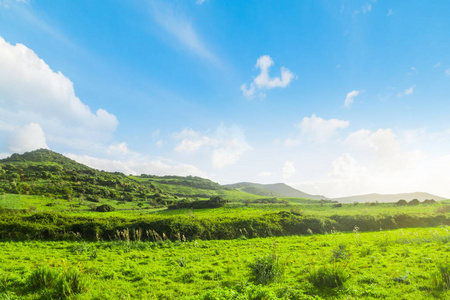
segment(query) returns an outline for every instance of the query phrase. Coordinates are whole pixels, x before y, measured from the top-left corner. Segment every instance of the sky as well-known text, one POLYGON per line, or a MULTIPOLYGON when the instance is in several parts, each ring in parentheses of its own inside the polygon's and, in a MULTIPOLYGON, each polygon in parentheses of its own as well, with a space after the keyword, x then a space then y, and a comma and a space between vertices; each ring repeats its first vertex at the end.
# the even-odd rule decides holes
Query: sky
POLYGON ((389 1, 385 0, 341 1, 228 1, 208 0, 76 1, 0 0, 0 158, 41 148, 47 148, 95 168, 132 174, 199 176, 224 184, 246 181, 262 183, 284 182, 306 193, 337 197, 370 193, 395 193, 423 191, 450 198, 450 53, 450 2, 442 0, 430 1, 389 1))

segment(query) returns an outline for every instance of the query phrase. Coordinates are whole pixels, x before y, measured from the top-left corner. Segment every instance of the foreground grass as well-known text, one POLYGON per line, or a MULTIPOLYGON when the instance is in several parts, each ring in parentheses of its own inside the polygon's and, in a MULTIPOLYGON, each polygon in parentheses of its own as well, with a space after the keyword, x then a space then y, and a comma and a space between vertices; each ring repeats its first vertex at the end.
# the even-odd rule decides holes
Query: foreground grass
POLYGON ((4 241, 0 243, 0 299, 198 299, 325 299, 431 299, 445 299, 450 297, 445 275, 447 263, 450 256, 450 236, 446 228, 413 229, 360 233, 356 227, 353 233, 344 234, 335 232, 327 235, 318 235, 247 239, 243 236, 237 240, 203 241, 171 241, 160 239, 156 242, 130 241, 126 233, 121 235, 121 240, 90 242, 80 241, 46 242, 40 241, 10 242, 4 241))

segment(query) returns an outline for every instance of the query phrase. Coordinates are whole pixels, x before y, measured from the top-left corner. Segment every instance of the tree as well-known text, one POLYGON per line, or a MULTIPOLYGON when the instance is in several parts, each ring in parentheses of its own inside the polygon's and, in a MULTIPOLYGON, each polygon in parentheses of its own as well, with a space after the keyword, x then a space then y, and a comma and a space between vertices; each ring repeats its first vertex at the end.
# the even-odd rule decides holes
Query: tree
POLYGON ((408 205, 408 202, 406 200, 402 199, 401 199, 397 201, 396 204, 398 206, 404 206, 408 205))
POLYGON ((408 204, 409 205, 419 205, 420 203, 421 202, 417 199, 415 199, 411 200, 408 204))

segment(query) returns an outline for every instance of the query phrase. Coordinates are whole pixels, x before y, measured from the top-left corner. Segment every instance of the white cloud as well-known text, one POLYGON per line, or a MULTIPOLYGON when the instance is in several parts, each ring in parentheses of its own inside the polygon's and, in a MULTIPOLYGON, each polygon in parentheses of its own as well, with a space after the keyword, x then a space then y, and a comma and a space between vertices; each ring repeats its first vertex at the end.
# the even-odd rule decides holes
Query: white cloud
POLYGON ((243 93, 244 96, 248 98, 253 98, 256 90, 255 91, 255 87, 253 83, 250 84, 250 88, 248 90, 247 88, 247 84, 245 83, 243 84, 242 84, 240 88, 243 93))
POLYGON ((73 83, 60 72, 55 72, 30 49, 21 44, 11 45, 0 37, 0 95, 0 118, 4 124, 0 126, 0 131, 23 126, 31 122, 39 125, 45 133, 48 142, 59 142, 80 145, 88 143, 96 143, 110 139, 118 124, 116 117, 103 109, 98 109, 95 113, 75 95, 73 83))
POLYGON ((220 125, 216 130, 216 131, 209 136, 202 134, 191 129, 183 129, 181 132, 172 134, 174 138, 181 141, 176 145, 175 150, 176 152, 185 153, 195 153, 202 150, 204 155, 205 153, 211 156, 211 161, 214 168, 220 168, 237 163, 242 155, 244 153, 252 149, 250 145, 246 142, 245 136, 243 130, 237 126, 225 127, 224 125, 220 125))
POLYGON ((281 67, 281 73, 280 77, 271 78, 269 74, 269 69, 274 63, 272 59, 269 55, 264 55, 259 57, 255 66, 257 68, 261 71, 259 75, 250 83, 250 86, 247 90, 247 84, 244 83, 240 88, 244 96, 249 98, 253 97, 257 89, 259 90, 276 88, 277 87, 284 88, 289 85, 291 81, 295 78, 295 75, 288 69, 284 67, 281 67))
POLYGON ((196 3, 198 5, 204 4, 203 3, 207 0, 197 0, 196 3))
POLYGON ((14 153, 21 153, 38 149, 43 148, 48 149, 44 132, 38 123, 31 123, 24 126, 14 129, 10 134, 7 143, 7 150, 14 153))
POLYGON ((211 52, 200 38, 191 23, 190 19, 186 17, 183 13, 174 9, 171 5, 164 1, 150 1, 151 9, 151 13, 154 20, 158 25, 168 33, 177 39, 179 43, 183 46, 183 50, 187 48, 187 49, 201 57, 205 58, 214 63, 218 63, 217 59, 211 52))
POLYGON ((448 76, 450 76, 450 68, 445 70, 445 74, 448 76))
POLYGON ((130 153, 127 143, 123 142, 122 143, 111 145, 108 147, 107 152, 108 155, 113 156, 119 155, 120 156, 126 155, 130 153))
POLYGON ((344 102, 344 106, 346 107, 350 107, 350 106, 353 102, 355 97, 357 97, 360 93, 360 91, 354 90, 348 93, 347 92, 346 98, 344 102))
POLYGON ((350 121, 345 121, 337 119, 333 119, 325 120, 313 114, 310 118, 306 117, 303 118, 302 122, 298 125, 301 130, 301 135, 311 141, 319 143, 323 143, 329 140, 334 133, 335 133, 337 129, 342 129, 348 127, 350 121))
POLYGON ((286 161, 283 166, 282 171, 283 176, 284 178, 288 178, 292 176, 295 172, 296 170, 294 166, 294 162, 290 161, 286 161))
POLYGON ((386 15, 387 17, 392 15, 393 14, 393 10, 391 9, 389 9, 387 14, 386 15))
POLYGON ((167 175, 190 176, 188 175, 199 176, 204 178, 208 178, 208 174, 191 165, 176 163, 170 161, 164 162, 161 160, 151 160, 144 156, 140 155, 136 155, 122 160, 102 159, 85 155, 78 155, 70 153, 65 153, 64 155, 76 161, 97 169, 112 172, 118 171, 128 175, 129 174, 137 175, 140 174, 149 174, 163 176, 167 175))
POLYGON ((402 92, 399 92, 397 95, 397 97, 401 97, 413 94, 414 92, 414 88, 416 87, 412 86, 411 87, 407 89, 402 92))
POLYGON ((164 146, 164 142, 161 140, 160 140, 156 142, 156 146, 159 148, 163 147, 164 146))

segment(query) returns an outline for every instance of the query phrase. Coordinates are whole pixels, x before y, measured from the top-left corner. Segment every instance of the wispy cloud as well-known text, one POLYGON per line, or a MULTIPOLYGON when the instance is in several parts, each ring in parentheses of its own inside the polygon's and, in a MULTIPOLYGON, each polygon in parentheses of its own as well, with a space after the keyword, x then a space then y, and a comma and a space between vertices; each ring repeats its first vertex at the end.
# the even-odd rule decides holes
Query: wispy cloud
POLYGON ((204 4, 203 3, 207 0, 197 0, 196 3, 198 5, 204 4))
POLYGON ((448 76, 450 76, 450 68, 449 68, 445 70, 445 74, 448 76))
MULTIPOLYGON (((276 88, 277 87, 284 88, 289 85, 292 80, 296 77, 290 70, 284 67, 281 68, 281 76, 272 78, 269 75, 269 69, 274 63, 272 59, 269 55, 263 55, 258 58, 257 62, 255 67, 261 70, 260 74, 254 79, 249 88, 247 88, 247 84, 244 83, 240 88, 244 96, 248 98, 253 98, 255 94, 257 89, 259 90, 276 88)), ((264 97, 266 95, 264 93, 260 93, 260 96, 264 97)))
POLYGON ((413 94, 414 92, 414 90, 415 86, 411 86, 411 87, 403 91, 398 93, 397 96, 397 97, 401 97, 413 94))
POLYGON ((360 93, 360 91, 354 90, 348 93, 347 94, 346 98, 344 102, 344 106, 346 107, 350 107, 350 106, 353 102, 355 97, 357 97, 360 93))
POLYGON ((365 14, 371 11, 372 10, 372 6, 369 2, 365 2, 362 7, 361 7, 354 12, 355 15, 360 13, 365 14))
POLYGON ((392 15, 393 14, 393 10, 391 9, 389 9, 387 14, 385 15, 388 17, 392 15))
POLYGON ((163 29, 178 41, 182 45, 197 55, 214 63, 218 63, 218 59, 214 56, 202 40, 198 35, 191 22, 181 11, 174 9, 169 3, 158 1, 150 1, 151 9, 151 15, 154 21, 163 29))

